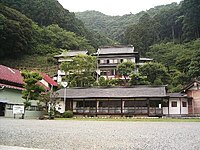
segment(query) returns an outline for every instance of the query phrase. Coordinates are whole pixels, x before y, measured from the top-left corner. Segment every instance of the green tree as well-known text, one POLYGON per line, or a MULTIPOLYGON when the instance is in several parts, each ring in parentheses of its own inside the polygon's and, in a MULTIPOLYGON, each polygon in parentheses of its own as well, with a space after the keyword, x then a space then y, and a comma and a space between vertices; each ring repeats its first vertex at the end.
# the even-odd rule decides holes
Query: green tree
POLYGON ((146 64, 145 64, 139 68, 139 72, 140 72, 142 76, 146 76, 147 77, 147 81, 154 85, 163 84, 161 85, 168 84, 170 80, 170 76, 167 71, 167 68, 161 64, 159 63, 148 63, 146 64))
POLYGON ((77 87, 77 86, 81 87, 85 87, 92 86, 92 85, 95 81, 95 77, 96 63, 96 59, 94 56, 82 55, 81 54, 69 59, 73 60, 72 61, 64 62, 61 64, 61 69, 65 71, 66 73, 66 80, 68 80, 69 84, 69 86, 73 86, 77 87))
POLYGON ((182 2, 181 9, 181 10, 183 14, 183 32, 184 40, 189 41, 195 39, 200 38, 200 6, 200 1, 198 0, 185 0, 182 2))
POLYGON ((194 56, 191 61, 191 62, 189 66, 189 73, 188 71, 189 76, 193 78, 197 78, 200 77, 200 50, 197 50, 194 56))
POLYGON ((151 84, 147 81, 147 77, 145 76, 143 76, 139 73, 134 73, 130 75, 130 79, 131 78, 129 82, 130 82, 130 85, 146 85, 151 84))
POLYGON ((130 74, 131 76, 131 73, 133 73, 135 66, 133 62, 129 61, 125 62, 123 62, 119 64, 118 63, 117 69, 118 73, 122 76, 124 76, 125 80, 125 85, 127 82, 127 78, 130 74))
POLYGON ((103 77, 100 77, 98 81, 99 85, 102 86, 109 86, 109 80, 107 80, 103 77))
POLYGON ((13 9, 7 7, 1 4, 0 5, 0 52, 0 58, 9 57, 15 58, 17 57, 18 58, 24 54, 27 54, 32 49, 33 45, 33 38, 34 34, 33 29, 33 22, 25 16, 19 12, 13 9))
POLYGON ((85 28, 83 23, 75 17, 75 14, 70 12, 62 7, 62 5, 56 0, 33 0, 35 1, 19 0, 15 1, 11 0, 1 0, 1 3, 7 6, 15 9, 26 15, 26 16, 30 18, 34 21, 38 23, 38 25, 43 26, 47 26, 53 24, 57 24, 64 29, 68 31, 74 32, 78 35, 82 35, 85 36, 86 34, 86 28, 85 28))
POLYGON ((30 100, 39 100, 40 98, 40 94, 45 91, 43 87, 36 83, 42 79, 42 77, 38 74, 40 73, 26 71, 22 71, 21 75, 22 75, 24 79, 23 80, 25 84, 24 86, 25 90, 22 91, 22 97, 25 101, 24 103, 25 111, 28 106, 31 106, 31 104, 30 100))

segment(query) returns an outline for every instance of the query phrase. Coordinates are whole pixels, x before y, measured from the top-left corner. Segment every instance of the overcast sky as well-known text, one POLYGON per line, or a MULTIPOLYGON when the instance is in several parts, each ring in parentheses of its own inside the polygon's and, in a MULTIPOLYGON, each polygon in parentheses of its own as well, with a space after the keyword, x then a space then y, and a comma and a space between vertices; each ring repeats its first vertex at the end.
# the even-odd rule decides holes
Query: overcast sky
POLYGON ((133 13, 134 14, 139 12, 143 10, 147 10, 154 7, 155 6, 166 4, 171 4, 169 3, 176 2, 178 3, 183 0, 58 0, 63 6, 63 7, 67 9, 71 12, 80 12, 88 10, 94 10, 99 11, 107 15, 121 15, 133 13))

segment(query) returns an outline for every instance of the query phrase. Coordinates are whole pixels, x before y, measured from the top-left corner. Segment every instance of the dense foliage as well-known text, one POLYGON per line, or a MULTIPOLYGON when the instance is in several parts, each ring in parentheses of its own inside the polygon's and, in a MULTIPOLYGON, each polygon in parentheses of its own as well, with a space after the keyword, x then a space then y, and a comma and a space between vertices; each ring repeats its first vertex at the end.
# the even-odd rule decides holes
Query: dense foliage
MULTIPOLYGON (((114 40, 119 42, 123 42, 124 41, 123 36, 124 38, 124 33, 126 29, 129 25, 136 24, 137 24, 141 16, 142 17, 146 12, 144 11, 140 12, 136 14, 128 14, 121 16, 109 16, 97 11, 87 11, 83 12, 79 12, 75 13, 76 17, 77 17, 84 22, 86 27, 91 30, 98 32, 114 40)), ((157 6, 148 10, 147 13, 151 15, 149 16, 154 16, 154 15, 159 13, 162 10, 168 11, 171 7, 175 7, 173 6, 178 4, 174 3, 171 3, 173 4, 167 5, 157 6)))
MULTIPOLYGON (((35 58, 35 63, 41 64, 37 66, 31 64, 29 66, 41 68, 45 64, 55 67, 55 63, 52 57, 63 50, 83 50, 87 49, 90 53, 94 52, 97 47, 101 45, 110 45, 114 43, 131 44, 135 47, 135 51, 137 51, 143 56, 147 56, 153 58, 156 63, 152 67, 146 66, 140 69, 140 74, 131 74, 130 84, 169 84, 169 88, 173 91, 178 91, 181 87, 187 83, 193 78, 199 78, 200 36, 200 0, 183 0, 180 4, 174 3, 168 5, 155 7, 146 11, 143 11, 137 14, 129 14, 122 16, 108 16, 96 11, 88 11, 81 13, 75 13, 79 19, 75 18, 75 14, 70 12, 62 7, 56 0, 33 0, 35 1, 20 0, 16 1, 12 0, 0 0, 0 59, 2 64, 2 59, 15 58, 14 63, 31 58, 35 58), (150 73, 157 70, 156 79, 150 78, 150 74, 147 73, 148 68, 150 73), (86 29, 81 21, 82 20, 89 29, 86 29), (43 61, 36 61, 41 59, 45 60, 45 63, 41 63, 43 61), (44 58, 38 58, 39 55, 44 58), (154 68, 152 72, 150 68, 154 68), (161 77, 164 75, 166 78, 161 77)), ((91 86, 94 81, 94 74, 89 73, 87 78, 81 77, 83 72, 76 77, 71 75, 72 82, 71 85, 76 86, 91 86), (79 83, 78 79, 82 79, 79 83)), ((101 85, 120 85, 121 81, 116 80, 108 81, 100 80, 101 85)), ((13 61, 9 59, 7 62, 12 63, 13 61)), ((96 62, 94 62, 93 67, 95 66, 96 62)), ((34 63, 29 61, 29 63, 34 63)))
POLYGON ((25 108, 30 105, 30 100, 39 100, 40 98, 40 94, 45 91, 43 87, 38 84, 37 85, 38 81, 42 80, 42 78, 39 74, 39 73, 36 72, 22 71, 21 75, 23 76, 24 80, 23 80, 25 84, 24 86, 25 90, 22 91, 22 98, 25 100, 24 105, 25 103, 25 108))
POLYGON ((2 5, 0 5, 0 52, 0 58, 5 57, 15 57, 19 56, 24 53, 28 53, 31 49, 33 45, 33 37, 34 35, 33 30, 34 32, 33 26, 33 22, 25 16, 23 15, 19 12, 15 10, 9 8, 2 5))
POLYGON ((178 43, 182 43, 187 42, 193 40, 195 40, 200 37, 200 2, 199 0, 184 0, 179 5, 175 5, 166 11, 167 10, 161 10, 160 12, 153 16, 151 16, 147 13, 141 17, 138 24, 134 25, 128 27, 125 33, 125 39, 126 43, 130 44, 134 44, 137 50, 143 55, 145 55, 148 51, 150 46, 154 44, 170 42, 178 43))
POLYGON ((74 32, 79 35, 85 35, 86 30, 82 22, 76 18, 75 17, 74 13, 72 13, 62 7, 62 5, 56 0, 19 0, 15 1, 11 0, 0 0, 0 2, 7 6, 17 10, 24 14, 29 18, 38 23, 38 25, 43 26, 47 26, 53 24, 57 24, 62 28, 68 31, 74 32))
POLYGON ((117 70, 120 75, 124 77, 125 81, 126 83, 127 81, 127 76, 128 78, 131 74, 132 73, 133 73, 135 66, 135 64, 133 62, 129 61, 125 62, 120 63, 117 67, 117 70))
POLYGON ((47 55, 58 53, 63 49, 67 49, 80 50, 86 49, 90 52, 94 52, 95 49, 89 43, 84 37, 78 36, 73 32, 67 31, 61 28, 57 25, 50 25, 46 27, 40 27, 31 20, 26 17, 26 16, 15 10, 10 8, 3 5, 0 5, 0 42, 1 43, 0 48, 0 58, 19 58, 25 55, 33 55, 37 54, 42 55, 47 55))
MULTIPOLYGON (((139 53, 143 56, 147 56, 154 59, 155 62, 158 62, 165 67, 165 71, 168 78, 165 82, 159 75, 153 75, 156 77, 156 81, 151 79, 140 69, 140 74, 132 74, 130 83, 133 85, 136 84, 141 84, 145 83, 150 82, 150 84, 169 84, 170 91, 177 91, 194 78, 198 78, 200 76, 199 72, 200 42, 200 0, 183 0, 180 4, 174 3, 168 5, 162 6, 158 6, 149 10, 134 15, 132 14, 121 16, 107 16, 103 14, 96 12, 91 12, 75 13, 90 29, 93 29, 103 33, 111 38, 123 43, 124 44, 132 44, 139 53), (123 21, 123 25, 119 23, 123 21), (92 20, 95 23, 91 24, 92 20), (147 76, 147 82, 145 81, 146 79, 147 76), (110 28, 110 32, 108 31, 110 28)), ((156 68, 161 68, 157 66, 156 68)), ((155 69, 151 71, 155 71, 155 69)))
POLYGON ((65 62, 64 61, 61 65, 62 71, 63 69, 66 73, 66 79, 68 82, 70 87, 88 87, 92 86, 95 81, 95 76, 94 72, 96 71, 96 59, 94 56, 82 55, 78 55, 72 58, 68 58, 73 60, 65 62))
POLYGON ((0 4, 1 3, 7 6, 15 9, 19 11, 35 22, 40 26, 48 26, 53 24, 57 24, 57 25, 65 30, 70 32, 74 32, 75 34, 83 37, 87 39, 90 44, 91 45, 96 48, 101 45, 108 45, 112 43, 112 40, 111 40, 99 33, 93 32, 86 29, 84 25, 80 20, 76 18, 74 13, 70 12, 66 9, 64 9, 60 3, 56 0, 36 0, 32 1, 28 0, 19 0, 15 1, 11 0, 0 0, 0 4))

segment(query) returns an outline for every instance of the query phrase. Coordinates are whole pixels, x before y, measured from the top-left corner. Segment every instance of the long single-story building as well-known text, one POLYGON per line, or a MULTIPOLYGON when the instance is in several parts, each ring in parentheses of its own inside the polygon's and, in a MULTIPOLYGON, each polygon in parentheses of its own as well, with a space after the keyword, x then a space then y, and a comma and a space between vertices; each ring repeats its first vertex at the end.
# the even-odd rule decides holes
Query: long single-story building
POLYGON ((170 94, 170 95, 166 93, 166 86, 135 86, 133 87, 123 87, 101 88, 71 88, 61 89, 57 91, 57 92, 62 100, 61 101, 57 108, 58 111, 64 112, 64 110, 71 110, 75 115, 94 116, 142 116, 157 116, 162 117, 160 116, 181 115, 188 115, 188 100, 187 96, 178 93, 170 94))

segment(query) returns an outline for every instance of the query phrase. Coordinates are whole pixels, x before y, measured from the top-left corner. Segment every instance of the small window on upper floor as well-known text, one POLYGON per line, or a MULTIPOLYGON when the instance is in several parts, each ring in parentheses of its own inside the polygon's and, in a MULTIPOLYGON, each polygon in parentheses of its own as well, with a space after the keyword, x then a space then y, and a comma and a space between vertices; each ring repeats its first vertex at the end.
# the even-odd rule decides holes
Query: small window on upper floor
POLYGON ((187 107, 187 102, 182 102, 182 107, 187 107))
POLYGON ((109 64, 109 60, 107 60, 107 64, 109 64))
POLYGON ((177 107, 177 101, 172 101, 171 103, 171 107, 177 107))
POLYGON ((100 63, 103 64, 104 64, 104 60, 100 60, 100 63))
POLYGON ((120 59, 120 63, 124 62, 123 61, 123 59, 120 59))

